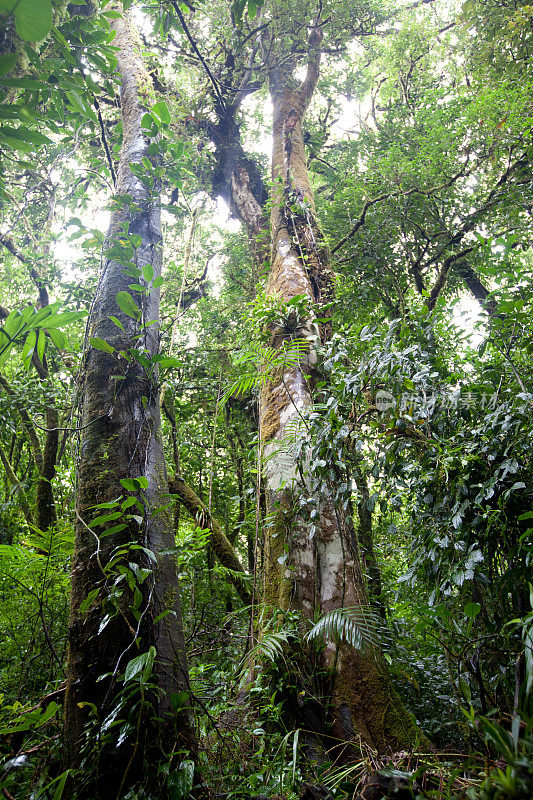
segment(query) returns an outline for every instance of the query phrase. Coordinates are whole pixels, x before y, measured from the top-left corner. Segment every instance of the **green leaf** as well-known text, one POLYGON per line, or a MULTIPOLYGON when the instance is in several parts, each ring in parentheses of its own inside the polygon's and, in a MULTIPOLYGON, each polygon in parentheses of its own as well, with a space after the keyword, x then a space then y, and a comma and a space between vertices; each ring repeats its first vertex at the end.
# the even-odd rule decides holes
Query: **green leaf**
POLYGON ((245 9, 247 0, 233 0, 232 6, 232 10, 234 14, 235 20, 236 25, 241 26, 242 24, 242 18, 244 10, 245 9))
POLYGON ((2 342, 2 349, 0 349, 0 370, 4 364, 5 364, 9 357, 12 346, 11 344, 6 345, 2 342))
POLYGON ((43 82, 42 82, 27 78, 1 78, 1 85, 30 90, 40 90, 50 88, 43 82))
POLYGON ((248 15, 251 20, 255 19, 259 9, 263 6, 263 0, 248 0, 247 8, 248 12, 248 15))
POLYGON ((154 361, 158 362, 162 368, 181 368, 182 364, 179 360, 173 357, 167 356, 154 357, 154 361))
POLYGON ((53 20, 51 0, 0 0, 0 13, 14 13, 16 29, 21 39, 28 42, 39 42, 47 36, 51 29, 53 20))
POLYGON ((67 91, 66 94, 70 104, 73 108, 84 116, 88 117, 96 123, 98 120, 96 115, 86 100, 75 91, 67 91))
POLYGON ((91 590, 86 597, 82 602, 79 608, 79 612, 83 613, 88 610, 97 597, 100 591, 99 587, 91 590))
MULTIPOLYGON (((65 787, 67 779, 72 771, 71 769, 67 769, 49 783, 41 790, 47 798, 52 796, 48 790, 56 784, 56 788, 53 796, 53 800, 61 800, 65 787)), ((78 703, 80 708, 85 706, 92 707, 94 714, 96 711, 96 707, 90 703, 78 703)))
POLYGON ((191 699, 190 698, 189 692, 185 691, 181 691, 170 694, 170 700, 173 711, 177 712, 181 710, 190 706, 191 699))
POLYGON ((17 62, 18 57, 18 53, 11 53, 9 54, 0 56, 0 76, 4 75, 10 72, 15 66, 17 62))
POLYGON ((121 508, 123 511, 132 506, 133 505, 137 504, 138 502, 136 498, 132 496, 131 496, 125 499, 121 504, 121 508))
POLYGON ((472 620, 476 618, 480 612, 481 608, 480 604, 476 602, 471 602, 466 605, 463 610, 463 613, 472 620))
POLYGON ((107 514, 98 515, 95 519, 91 521, 91 526, 97 526, 103 524, 107 522, 116 520, 122 516, 121 510, 116 512, 112 512, 107 514))
POLYGON ((37 339, 37 332, 33 329, 28 335, 24 344, 22 354, 22 359, 25 366, 28 366, 34 351, 37 339))
POLYGON ((122 311, 128 316, 134 319, 138 319, 140 315, 140 310, 133 298, 128 292, 122 291, 117 293, 116 298, 117 304, 122 311))
POLYGON ((16 128, 9 126, 0 126, 0 133, 13 139, 36 145, 51 143, 51 141, 47 136, 30 129, 23 125, 16 128))
POLYGON ((36 119, 32 115, 27 107, 23 106, 13 106, 9 107, 5 106, 0 106, 0 119, 9 119, 11 120, 16 119, 29 124, 35 123, 36 119))
POLYGON ((65 787, 67 779, 70 774, 72 770, 67 768, 57 779, 57 785, 56 789, 54 793, 53 800, 61 800, 65 787))
POLYGON ((163 285, 164 281, 163 277, 161 276, 159 276, 155 278, 153 282, 153 286, 154 288, 158 288, 163 285))
POLYGON ((169 774, 167 784, 170 800, 188 800, 193 787, 194 777, 194 762, 191 760, 183 760, 180 764, 177 770, 169 774))
POLYGON ((53 700, 48 705, 39 718, 35 725, 36 729, 40 727, 47 723, 57 712, 59 707, 53 700))
POLYGON ((81 320, 87 313, 86 311, 76 312, 66 312, 59 314, 53 314, 43 320, 41 320, 36 324, 34 320, 32 327, 38 328, 42 327, 48 330, 52 328, 59 328, 73 321, 81 320))
POLYGON ((107 342, 99 337, 91 337, 89 340, 90 344, 94 349, 109 353, 115 353, 115 348, 107 342))
POLYGON ((145 113, 141 120, 141 126, 143 130, 147 135, 152 136, 156 136, 158 133, 158 128, 157 124, 155 120, 151 114, 145 113))
POLYGON ((153 277, 153 268, 152 264, 145 264, 142 268, 142 274, 144 278, 147 282, 151 281, 153 277))
POLYGON ((335 609, 323 615, 320 619, 306 635, 305 640, 310 641, 322 636, 331 641, 346 641, 357 650, 364 650, 368 645, 377 646, 380 641, 380 635, 383 636, 383 622, 378 616, 373 608, 369 606, 361 606, 335 609))
POLYGON ((6 319, 4 325, 3 329, 10 338, 14 338, 24 326, 24 320, 22 316, 18 310, 13 310, 6 319))
POLYGON ((46 338, 45 334, 43 330, 39 330, 38 333, 36 346, 37 356, 42 363, 46 344, 46 338))
POLYGON ((151 111, 152 115, 165 126, 170 124, 171 118, 170 112, 165 102, 161 101, 154 105, 151 111))
POLYGON ((135 492, 141 489, 148 489, 148 479, 144 476, 140 476, 136 478, 129 478, 121 479, 120 482, 123 487, 124 488, 129 491, 135 492))
POLYGON ((145 680, 150 676, 155 659, 156 653, 155 647, 151 646, 147 652, 135 657, 128 662, 124 676, 124 684, 138 677, 141 680, 145 680))
POLYGON ((58 350, 66 349, 68 345, 67 338, 64 332, 60 330, 52 328, 48 331, 51 339, 58 350))
POLYGON ((104 529, 106 530, 100 534, 100 538, 103 538, 123 530, 128 526, 124 523, 120 523, 112 527, 104 529))
POLYGON ((0 129, 0 143, 3 143, 7 149, 16 150, 20 151, 27 154, 34 152, 34 146, 31 144, 12 137, 5 135, 0 129))
POLYGON ((125 331, 123 324, 118 319, 117 317, 113 316, 109 316, 109 319, 117 326, 123 331, 125 331))
POLYGON ((471 703, 471 690, 467 680, 462 676, 460 676, 458 681, 460 690, 462 695, 467 702, 471 703))

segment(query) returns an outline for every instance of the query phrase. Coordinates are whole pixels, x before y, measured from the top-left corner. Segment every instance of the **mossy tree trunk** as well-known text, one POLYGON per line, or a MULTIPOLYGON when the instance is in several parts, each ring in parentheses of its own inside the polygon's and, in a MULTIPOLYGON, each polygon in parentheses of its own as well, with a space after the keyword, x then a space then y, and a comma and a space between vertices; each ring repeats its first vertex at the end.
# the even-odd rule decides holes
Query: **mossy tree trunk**
POLYGON ((138 52, 128 12, 113 22, 120 75, 123 139, 112 218, 104 252, 104 260, 90 321, 90 343, 84 356, 78 476, 76 543, 73 561, 64 742, 67 766, 82 767, 77 796, 108 799, 126 795, 128 790, 150 780, 149 764, 180 748, 195 748, 185 714, 177 718, 172 707, 188 684, 175 558, 163 552, 175 544, 161 436, 157 366, 153 360, 159 350, 159 289, 153 286, 161 271, 162 247, 158 185, 149 190, 130 165, 157 161, 157 145, 142 133, 142 89, 149 81, 138 52), (128 663, 145 653, 148 666, 155 649, 155 661, 150 679, 153 688, 141 685, 141 670, 128 681, 122 681, 128 663), (113 713, 126 723, 108 728, 113 713), (134 292, 128 288, 130 283, 142 284, 144 291, 134 292), (116 513, 116 519, 96 521, 97 516, 116 513), (127 504, 117 509, 117 497, 127 504))
MULTIPOLYGON (((293 307, 287 314, 286 325, 273 329, 271 345, 280 347, 290 339, 308 340, 309 355, 295 366, 277 371, 262 389, 260 400, 260 433, 263 446, 268 519, 265 541, 263 598, 267 608, 294 609, 310 620, 338 608, 368 607, 368 597, 351 518, 336 507, 329 492, 311 499, 318 514, 311 521, 300 512, 302 496, 310 496, 307 481, 290 447, 303 434, 303 417, 313 404, 313 345, 330 334, 313 321, 312 313, 298 314, 293 307)), ((319 306, 333 299, 334 289, 327 248, 316 216, 303 139, 303 118, 319 77, 321 31, 316 27, 310 35, 307 74, 302 83, 296 82, 290 69, 277 66, 275 45, 270 47, 269 81, 273 107, 273 145, 272 176, 274 187, 271 216, 272 255, 267 294, 286 302, 300 296, 319 306)), ((421 736, 393 689, 382 656, 376 649, 356 650, 347 644, 327 644, 320 657, 320 667, 329 673, 328 731, 333 743, 332 755, 345 760, 366 744, 380 752, 413 748, 421 736)))

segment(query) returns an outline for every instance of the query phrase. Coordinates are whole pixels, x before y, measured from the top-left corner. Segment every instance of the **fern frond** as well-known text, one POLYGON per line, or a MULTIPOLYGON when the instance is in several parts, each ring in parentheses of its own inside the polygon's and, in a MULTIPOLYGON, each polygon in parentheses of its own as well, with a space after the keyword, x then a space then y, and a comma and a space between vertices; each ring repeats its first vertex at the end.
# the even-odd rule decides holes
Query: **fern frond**
POLYGON ((250 656, 261 657, 266 658, 274 662, 275 660, 283 655, 283 647, 288 643, 289 639, 293 634, 289 631, 281 630, 264 634, 263 638, 255 646, 250 652, 250 656))
POLYGON ((284 653, 284 647, 289 641, 289 639, 295 637, 295 631, 285 629, 281 630, 264 633, 262 638, 247 654, 242 667, 241 674, 246 674, 249 667, 255 661, 267 660, 274 663, 283 657, 284 653))
POLYGON ((360 606, 358 607, 339 608, 324 614, 306 635, 305 640, 308 642, 321 637, 334 642, 346 642, 358 650, 363 650, 367 647, 376 647, 380 645, 382 637, 379 630, 383 628, 383 622, 371 606, 360 606))
POLYGON ((222 406, 230 397, 246 395, 250 390, 266 384, 277 370, 291 370, 299 365, 308 351, 311 344, 305 339, 297 339, 286 341, 276 348, 253 342, 236 356, 234 364, 244 367, 244 374, 237 378, 225 392, 222 398, 222 406))

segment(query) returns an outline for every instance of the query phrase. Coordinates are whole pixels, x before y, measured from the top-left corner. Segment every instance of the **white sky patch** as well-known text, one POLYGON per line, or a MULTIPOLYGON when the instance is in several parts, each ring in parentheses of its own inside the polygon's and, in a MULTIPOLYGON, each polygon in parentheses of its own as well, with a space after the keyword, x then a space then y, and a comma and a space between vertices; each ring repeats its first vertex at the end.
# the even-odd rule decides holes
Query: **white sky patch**
POLYGON ((464 295, 455 304, 452 311, 452 321, 456 328, 464 334, 464 341, 472 348, 476 348, 482 343, 486 336, 483 323, 483 316, 478 302, 472 297, 464 295))
POLYGON ((338 139, 345 138, 347 134, 352 134, 358 131, 363 127, 363 122, 368 125, 367 119, 370 109, 370 100, 365 100, 361 101, 358 97, 351 100, 345 100, 343 104, 343 109, 340 116, 331 127, 331 133, 333 140, 338 139))
POLYGON ((265 155, 270 163, 273 145, 272 130, 273 106, 270 96, 264 96, 263 93, 252 93, 245 98, 242 103, 242 107, 246 114, 252 117, 261 111, 261 130, 254 133, 242 130, 243 145, 245 150, 250 149, 254 154, 265 155))
POLYGON ((88 237, 85 235, 70 242, 70 238, 80 227, 75 224, 68 225, 69 220, 76 218, 80 220, 82 228, 86 228, 84 234, 89 234, 91 230, 96 230, 105 235, 108 229, 110 220, 110 211, 100 207, 98 201, 102 199, 96 196, 92 207, 79 213, 68 214, 62 219, 57 219, 54 226, 54 233, 59 237, 53 245, 54 258, 59 262, 63 278, 67 281, 77 280, 82 281, 86 278, 85 272, 79 266, 85 259, 87 252, 80 245, 88 237))

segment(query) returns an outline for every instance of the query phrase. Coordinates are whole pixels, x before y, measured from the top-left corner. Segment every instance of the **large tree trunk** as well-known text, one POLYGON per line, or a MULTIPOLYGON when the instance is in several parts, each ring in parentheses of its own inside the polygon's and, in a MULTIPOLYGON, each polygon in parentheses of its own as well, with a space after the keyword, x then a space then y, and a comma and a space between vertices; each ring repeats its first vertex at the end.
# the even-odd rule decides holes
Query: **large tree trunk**
POLYGON ((89 346, 83 362, 81 437, 79 452, 76 539, 72 573, 71 609, 64 740, 68 767, 78 767, 85 758, 79 796, 109 798, 126 795, 128 789, 148 780, 150 763, 180 746, 191 749, 195 746, 183 714, 177 725, 172 703, 187 686, 187 669, 178 590, 177 566, 173 557, 163 552, 175 544, 172 519, 168 507, 168 485, 160 434, 156 356, 159 348, 159 291, 151 283, 161 272, 162 243, 157 185, 150 190, 130 169, 130 164, 156 159, 141 129, 142 107, 139 93, 147 78, 135 45, 127 12, 114 23, 118 63, 122 79, 121 107, 124 136, 118 172, 117 195, 106 245, 107 252, 93 306, 89 333, 115 349, 112 353, 89 346), (143 688, 138 676, 123 685, 121 679, 131 659, 151 650, 155 648, 156 658, 150 682, 156 689, 143 688), (110 522, 95 523, 96 516, 109 512, 94 505, 113 502, 120 497, 135 497, 138 503, 110 522), (130 283, 144 284, 146 292, 133 293, 138 311, 124 312, 117 303, 117 292, 127 292, 130 283), (124 703, 117 717, 131 722, 130 730, 119 726, 107 730, 102 723, 124 703), (141 478, 137 491, 125 491, 121 479, 141 478), (94 592, 88 605, 82 606, 90 592, 94 592), (121 729, 126 734, 121 744, 118 740, 121 729))
MULTIPOLYGON (((291 443, 303 433, 302 417, 312 405, 313 344, 329 332, 320 330, 310 314, 301 319, 293 310, 287 316, 286 326, 272 330, 272 345, 280 347, 284 341, 297 338, 309 341, 309 357, 294 368, 278 369, 260 393, 260 432, 265 460, 264 473, 270 522, 266 529, 263 596, 266 606, 297 610, 310 620, 339 608, 368 608, 368 598, 351 518, 336 507, 329 492, 312 498, 319 515, 311 522, 300 513, 299 500, 311 490, 292 453, 291 443)), ((315 216, 313 193, 310 185, 303 139, 303 119, 318 78, 321 36, 318 29, 311 34, 307 75, 301 85, 275 64, 270 68, 270 86, 274 112, 272 177, 275 188, 271 216, 272 256, 267 293, 286 302, 300 295, 320 305, 333 297, 333 284, 325 243, 315 216)), ((361 652, 344 642, 339 645, 328 643, 319 659, 329 675, 329 729, 335 757, 347 758, 366 744, 381 752, 387 749, 411 749, 421 737, 391 685, 381 654, 372 646, 361 652)), ((310 708, 309 718, 316 716, 310 708)))

